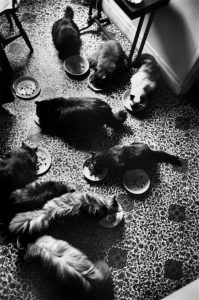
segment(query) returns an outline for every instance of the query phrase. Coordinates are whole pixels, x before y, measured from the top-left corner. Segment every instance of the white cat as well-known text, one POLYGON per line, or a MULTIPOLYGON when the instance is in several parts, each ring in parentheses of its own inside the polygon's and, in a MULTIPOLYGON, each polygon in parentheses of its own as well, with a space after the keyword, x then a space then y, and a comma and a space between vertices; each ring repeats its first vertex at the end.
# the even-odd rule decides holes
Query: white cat
POLYGON ((131 89, 130 96, 131 108, 135 105, 139 105, 146 101, 147 99, 147 95, 154 91, 157 85, 158 81, 160 77, 160 70, 159 66, 157 62, 153 56, 149 54, 143 54, 138 61, 134 66, 139 68, 139 69, 131 78, 131 89))

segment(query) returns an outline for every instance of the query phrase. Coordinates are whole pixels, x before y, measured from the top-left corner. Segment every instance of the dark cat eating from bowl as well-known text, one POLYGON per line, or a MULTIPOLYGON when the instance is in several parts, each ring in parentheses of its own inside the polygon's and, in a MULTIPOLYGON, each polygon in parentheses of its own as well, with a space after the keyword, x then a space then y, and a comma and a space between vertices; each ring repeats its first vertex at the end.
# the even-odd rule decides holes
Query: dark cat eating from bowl
POLYGON ((144 143, 133 143, 129 145, 117 145, 100 152, 97 152, 92 158, 92 162, 95 167, 98 168, 119 169, 123 171, 137 168, 141 165, 150 165, 151 163, 166 162, 177 166, 181 166, 182 164, 180 160, 177 156, 169 154, 163 151, 157 151, 150 149, 148 145, 144 143))
POLYGON ((53 24, 52 31, 52 36, 54 44, 59 54, 59 58, 63 60, 70 56, 74 55, 78 55, 80 52, 81 45, 80 32, 78 27, 74 21, 73 20, 74 16, 74 12, 73 10, 70 6, 66 6, 64 17, 58 20, 53 24))
POLYGON ((104 101, 100 99, 96 98, 76 98, 72 97, 67 99, 61 97, 52 99, 40 101, 41 102, 36 101, 36 112, 39 118, 40 126, 43 131, 44 132, 60 136, 64 136, 77 134, 86 133, 93 131, 101 127, 106 124, 106 125, 114 128, 120 126, 125 120, 128 114, 123 110, 113 113, 111 107, 104 101))
POLYGON ((125 56, 121 44, 113 40, 108 40, 110 41, 106 41, 101 45, 100 45, 96 52, 91 56, 88 58, 91 69, 92 68, 96 71, 92 74, 90 78, 91 84, 92 84, 98 88, 102 88, 102 89, 106 87, 110 84, 113 83, 114 79, 121 75, 121 72, 124 71, 125 67, 124 60, 125 56))

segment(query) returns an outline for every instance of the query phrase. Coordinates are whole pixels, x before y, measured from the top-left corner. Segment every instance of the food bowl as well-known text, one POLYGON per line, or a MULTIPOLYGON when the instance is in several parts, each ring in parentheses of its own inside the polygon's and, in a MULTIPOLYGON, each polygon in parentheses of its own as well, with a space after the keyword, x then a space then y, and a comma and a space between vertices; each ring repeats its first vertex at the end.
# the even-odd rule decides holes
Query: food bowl
POLYGON ((92 164, 92 158, 90 158, 86 160, 83 165, 83 173, 86 178, 92 181, 96 181, 95 182, 103 180, 107 175, 108 173, 108 168, 101 168, 100 167, 99 172, 95 173, 97 174, 92 174, 92 172, 90 170, 90 164, 92 164))
POLYGON ((74 76, 81 76, 87 73, 89 69, 89 63, 86 57, 79 55, 75 55, 71 56, 66 59, 65 60, 63 66, 66 72, 71 75, 74 76))
POLYGON ((48 171, 51 165, 51 156, 48 150, 44 148, 39 147, 37 150, 37 175, 41 175, 48 171))
POLYGON ((130 94, 131 90, 130 89, 126 91, 125 91, 123 95, 122 96, 122 100, 124 107, 130 111, 135 112, 139 112, 145 110, 148 105, 148 100, 146 97, 145 99, 142 103, 138 104, 137 108, 136 109, 131 106, 132 101, 130 99, 130 94))
POLYGON ((25 100, 29 100, 34 98, 39 94, 41 89, 38 81, 34 78, 30 76, 21 76, 15 80, 12 87, 16 95, 17 96, 25 100))
POLYGON ((116 214, 113 214, 109 215, 105 218, 99 221, 99 224, 104 227, 107 228, 112 228, 116 226, 122 221, 124 212, 123 211, 123 210, 120 204, 118 204, 118 210, 116 214))
POLYGON ((94 72, 93 74, 92 72, 88 78, 88 85, 93 91, 97 92, 101 92, 107 89, 107 87, 101 88, 99 88, 94 85, 93 84, 91 81, 92 76, 94 76, 94 72))
POLYGON ((130 170, 125 173, 123 177, 123 183, 126 190, 133 194, 141 194, 147 191, 150 185, 150 179, 147 173, 143 170, 139 169, 134 169, 136 170, 130 170))

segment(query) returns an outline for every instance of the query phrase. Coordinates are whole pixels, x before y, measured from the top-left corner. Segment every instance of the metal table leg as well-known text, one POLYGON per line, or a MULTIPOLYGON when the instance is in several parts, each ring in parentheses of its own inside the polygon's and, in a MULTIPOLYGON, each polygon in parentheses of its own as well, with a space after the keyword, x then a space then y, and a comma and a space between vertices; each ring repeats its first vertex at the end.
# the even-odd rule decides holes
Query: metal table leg
POLYGON ((139 59, 139 58, 142 53, 142 51, 144 47, 147 37, 149 33, 150 27, 151 29, 152 22, 154 18, 155 14, 155 10, 154 12, 150 13, 148 21, 146 27, 142 40, 141 44, 140 45, 140 49, 139 47, 138 53, 136 59, 136 60, 139 59))
POLYGON ((138 25, 134 39, 131 49, 128 59, 128 63, 127 61, 128 67, 130 67, 132 60, 133 55, 136 48, 137 43, 139 36, 139 35, 141 31, 145 16, 144 14, 142 17, 141 15, 138 25))

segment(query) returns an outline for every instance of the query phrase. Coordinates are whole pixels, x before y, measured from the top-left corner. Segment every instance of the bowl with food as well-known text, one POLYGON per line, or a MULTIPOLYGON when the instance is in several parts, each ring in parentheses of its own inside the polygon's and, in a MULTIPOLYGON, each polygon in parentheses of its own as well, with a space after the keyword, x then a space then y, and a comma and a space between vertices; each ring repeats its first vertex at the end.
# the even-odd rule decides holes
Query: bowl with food
POLYGON ((104 227, 107 228, 112 228, 116 226, 122 221, 124 213, 121 205, 118 202, 118 209, 116 213, 112 214, 110 214, 105 218, 99 221, 99 224, 104 227))
POLYGON ((146 96, 140 103, 136 103, 132 100, 131 99, 130 95, 131 91, 130 89, 126 91, 125 91, 123 95, 122 96, 122 101, 125 108, 132 112, 140 112, 147 108, 148 104, 148 99, 146 96))
POLYGON ((73 76, 80 76, 84 75, 88 72, 89 68, 89 63, 86 57, 81 55, 74 55, 69 57, 64 61, 63 66, 64 68, 67 73, 73 76))
POLYGON ((37 154, 37 175, 41 175, 47 172, 49 169, 51 165, 51 156, 48 150, 44 148, 38 147, 36 154, 37 154))
POLYGON ((141 194, 147 191, 150 185, 150 179, 147 173, 143 170, 139 169, 134 169, 136 170, 129 170, 126 172, 125 173, 123 177, 123 184, 127 191, 133 194, 141 194))
POLYGON ((92 181, 100 181, 104 179, 107 176, 108 172, 108 168, 102 168, 96 167, 93 161, 92 157, 91 157, 84 162, 83 167, 83 173, 86 178, 92 181))

